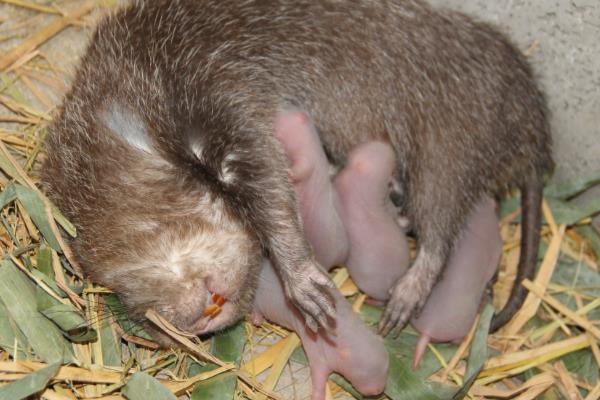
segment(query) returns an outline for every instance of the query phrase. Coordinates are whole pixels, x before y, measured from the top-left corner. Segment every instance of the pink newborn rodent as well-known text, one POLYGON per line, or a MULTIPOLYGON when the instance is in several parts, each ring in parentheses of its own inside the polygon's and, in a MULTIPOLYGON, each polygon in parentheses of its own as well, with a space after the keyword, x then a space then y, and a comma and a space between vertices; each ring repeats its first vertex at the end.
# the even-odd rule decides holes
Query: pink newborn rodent
POLYGON ((496 272, 502 252, 502 240, 499 233, 498 220, 496 213, 496 202, 486 196, 469 215, 466 225, 463 229, 456 249, 452 252, 445 271, 442 278, 436 285, 418 318, 413 318, 411 324, 421 333, 415 354, 415 365, 417 365, 429 341, 440 342, 457 342, 463 339, 469 331, 478 312, 488 284, 496 272))
POLYGON ((339 373, 363 394, 368 396, 382 393, 386 383, 389 359, 381 337, 374 334, 364 323, 358 314, 354 313, 348 301, 337 291, 332 292, 336 307, 335 336, 330 336, 321 330, 316 334, 309 330, 296 308, 285 299, 281 282, 269 262, 265 260, 260 276, 253 309, 266 318, 297 333, 300 338, 309 362, 312 384, 311 400, 325 400, 326 386, 329 375, 333 372, 339 373))

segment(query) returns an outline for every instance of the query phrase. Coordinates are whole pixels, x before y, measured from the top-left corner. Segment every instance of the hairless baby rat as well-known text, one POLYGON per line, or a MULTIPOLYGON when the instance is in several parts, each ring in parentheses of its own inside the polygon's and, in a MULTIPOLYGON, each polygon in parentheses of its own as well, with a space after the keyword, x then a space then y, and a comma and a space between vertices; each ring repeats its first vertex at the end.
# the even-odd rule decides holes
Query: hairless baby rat
POLYGON ((544 100, 522 55, 495 29, 455 12, 435 10, 420 0, 368 1, 250 0, 205 0, 200 8, 195 0, 138 0, 100 22, 51 130, 43 179, 50 196, 73 221, 79 232, 72 245, 79 261, 92 278, 114 289, 137 320, 143 321, 144 309, 155 308, 181 328, 201 334, 228 326, 249 310, 260 268, 260 255, 267 255, 281 276, 286 295, 298 306, 309 327, 326 326, 334 311, 329 278, 314 258, 299 221, 297 200, 287 172, 285 155, 274 134, 274 117, 287 106, 301 109, 313 120, 329 159, 338 166, 344 165, 350 151, 365 141, 389 142, 395 153, 394 175, 404 188, 404 213, 412 223, 420 245, 413 265, 394 286, 379 328, 384 333, 398 329, 424 304, 458 238, 468 214, 481 198, 517 185, 523 198, 523 240, 517 280, 509 304, 494 318, 495 329, 522 303, 524 292, 518 282, 533 273, 539 241, 540 206, 543 175, 551 168, 550 142, 544 100), (217 317, 199 315, 214 295, 228 300, 217 317))
POLYGON ((386 383, 389 360, 382 338, 371 331, 354 311, 346 299, 336 290, 332 291, 337 311, 335 335, 328 335, 321 331, 317 333, 312 332, 306 327, 302 318, 295 307, 285 299, 281 282, 270 264, 266 262, 261 272, 254 304, 254 312, 276 323, 296 332, 301 340, 311 369, 312 391, 311 400, 325 400, 325 386, 329 376, 333 372, 339 373, 364 395, 377 395, 383 391, 386 383))

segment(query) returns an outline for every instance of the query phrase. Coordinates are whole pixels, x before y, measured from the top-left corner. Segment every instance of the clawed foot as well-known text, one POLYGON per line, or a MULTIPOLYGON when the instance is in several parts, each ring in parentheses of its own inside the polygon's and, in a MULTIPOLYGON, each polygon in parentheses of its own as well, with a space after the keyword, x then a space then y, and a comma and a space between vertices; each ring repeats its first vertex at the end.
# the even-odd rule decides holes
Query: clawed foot
POLYGON ((395 338, 404 327, 414 313, 418 313, 422 308, 427 300, 428 294, 422 286, 408 274, 403 278, 390 291, 390 298, 386 306, 385 311, 379 323, 378 330, 381 335, 386 336, 391 332, 395 338))
POLYGON ((314 332, 317 332, 320 326, 330 332, 332 328, 330 321, 335 319, 335 306, 334 299, 330 292, 335 286, 326 272, 314 261, 307 261, 304 265, 286 275, 282 276, 286 295, 298 309, 303 316, 307 327, 314 332))

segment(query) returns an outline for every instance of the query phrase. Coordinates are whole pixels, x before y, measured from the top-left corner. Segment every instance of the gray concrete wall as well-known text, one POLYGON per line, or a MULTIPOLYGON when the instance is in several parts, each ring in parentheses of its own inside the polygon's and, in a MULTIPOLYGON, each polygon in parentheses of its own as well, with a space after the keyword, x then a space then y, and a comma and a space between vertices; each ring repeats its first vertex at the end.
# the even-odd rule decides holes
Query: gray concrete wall
POLYGON ((481 20, 493 23, 510 36, 519 48, 530 53, 530 59, 545 91, 552 114, 551 121, 554 140, 554 153, 557 166, 554 179, 562 180, 600 170, 600 0, 428 0, 434 5, 462 11, 481 20))

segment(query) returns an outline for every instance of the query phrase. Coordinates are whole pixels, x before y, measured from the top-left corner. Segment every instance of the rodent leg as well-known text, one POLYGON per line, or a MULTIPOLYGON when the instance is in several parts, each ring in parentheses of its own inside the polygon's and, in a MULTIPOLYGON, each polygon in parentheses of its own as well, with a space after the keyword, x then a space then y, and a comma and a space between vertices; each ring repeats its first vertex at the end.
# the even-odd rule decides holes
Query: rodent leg
MULTIPOLYGON (((262 243, 268 250, 268 256, 279 273, 282 279, 286 295, 298 308, 305 319, 307 326, 315 332, 320 326, 326 329, 330 329, 330 319, 335 319, 335 306, 330 291, 334 286, 326 272, 316 260, 309 244, 305 237, 299 217, 298 203, 288 175, 287 161, 281 145, 275 136, 275 118, 268 127, 263 126, 259 128, 262 132, 252 135, 252 139, 260 142, 251 144, 245 143, 245 148, 240 150, 240 159, 247 153, 247 148, 260 149, 265 152, 259 157, 255 154, 247 155, 253 159, 243 162, 244 167, 253 164, 252 179, 238 179, 235 188, 238 207, 252 223, 262 243), (265 133, 265 128, 272 131, 265 133)), ((246 138, 250 137, 246 132, 240 134, 246 138)), ((244 144, 244 138, 240 138, 239 142, 244 144)))
POLYGON ((417 255, 408 271, 390 291, 390 299, 379 325, 380 333, 387 334, 393 330, 396 335, 414 314, 419 312, 427 300, 433 287, 440 277, 451 250, 459 238, 459 234, 465 223, 470 206, 469 191, 467 187, 447 184, 446 180, 451 179, 462 180, 456 176, 462 172, 446 168, 443 172, 429 160, 421 160, 418 166, 422 171, 416 179, 408 183, 409 202, 407 208, 413 223, 418 245, 417 255), (447 201, 440 207, 441 198, 447 201))
POLYGON ((425 303, 444 266, 445 259, 440 257, 438 253, 428 251, 428 248, 422 246, 419 250, 416 258, 413 264, 409 270, 390 291, 390 297, 383 316, 379 324, 379 330, 382 335, 386 335, 392 331, 394 335, 398 334, 400 330, 404 327, 413 313, 421 309, 425 303))

